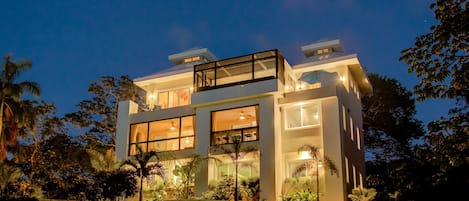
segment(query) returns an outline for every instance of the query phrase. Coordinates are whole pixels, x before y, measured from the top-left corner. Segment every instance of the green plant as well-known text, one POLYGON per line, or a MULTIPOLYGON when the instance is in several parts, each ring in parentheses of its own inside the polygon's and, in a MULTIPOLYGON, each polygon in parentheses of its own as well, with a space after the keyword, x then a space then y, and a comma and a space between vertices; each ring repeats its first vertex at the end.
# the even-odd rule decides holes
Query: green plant
POLYGON ((316 193, 312 191, 302 189, 304 190, 301 190, 290 193, 283 197, 282 201, 316 201, 318 197, 316 193))
POLYGON ((195 154, 194 153, 189 160, 185 162, 182 166, 178 166, 174 169, 173 174, 181 177, 182 181, 181 189, 179 198, 188 199, 193 193, 190 188, 190 185, 194 183, 195 179, 195 175, 199 170, 201 165, 209 160, 212 160, 218 163, 220 160, 216 158, 210 157, 203 157, 199 155, 195 154))
POLYGON ((299 173, 309 169, 313 169, 316 173, 316 192, 317 200, 319 200, 320 185, 319 184, 319 168, 320 164, 325 168, 330 170, 331 174, 337 174, 338 171, 334 163, 329 158, 325 156, 321 157, 318 147, 306 144, 306 145, 301 146, 298 150, 298 154, 300 154, 300 152, 307 152, 311 158, 311 160, 305 160, 305 162, 296 169, 294 174, 299 174, 299 173))
POLYGON ((352 190, 352 194, 349 194, 348 197, 349 198, 353 201, 373 201, 377 193, 375 189, 373 188, 368 189, 366 188, 355 188, 352 190))
POLYGON ((136 170, 140 179, 139 196, 139 201, 142 201, 143 185, 143 179, 150 175, 151 171, 156 169, 155 174, 165 179, 163 172, 163 166, 161 163, 162 160, 167 160, 170 158, 162 154, 152 151, 148 152, 144 152, 140 146, 137 146, 137 154, 130 157, 121 165, 124 166, 130 166, 136 170))
POLYGON ((232 131, 226 131, 228 132, 227 136, 232 140, 232 144, 229 145, 231 146, 214 146, 211 148, 215 151, 221 150, 223 153, 228 155, 235 164, 235 174, 234 189, 233 196, 235 201, 238 201, 239 199, 238 176, 239 162, 245 155, 253 152, 257 152, 259 150, 255 147, 251 146, 243 146, 242 140, 242 136, 240 135, 234 135, 230 132, 232 131))

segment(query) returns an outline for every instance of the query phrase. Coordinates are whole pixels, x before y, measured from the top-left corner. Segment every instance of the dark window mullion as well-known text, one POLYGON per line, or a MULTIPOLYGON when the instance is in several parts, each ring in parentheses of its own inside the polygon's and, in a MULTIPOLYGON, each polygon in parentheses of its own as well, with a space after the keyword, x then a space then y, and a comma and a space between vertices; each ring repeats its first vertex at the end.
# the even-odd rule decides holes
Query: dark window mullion
POLYGON ((149 130, 150 132, 150 126, 148 121, 147 123, 147 133, 146 144, 147 148, 146 146, 146 152, 148 152, 149 142, 148 144, 150 134, 149 130))

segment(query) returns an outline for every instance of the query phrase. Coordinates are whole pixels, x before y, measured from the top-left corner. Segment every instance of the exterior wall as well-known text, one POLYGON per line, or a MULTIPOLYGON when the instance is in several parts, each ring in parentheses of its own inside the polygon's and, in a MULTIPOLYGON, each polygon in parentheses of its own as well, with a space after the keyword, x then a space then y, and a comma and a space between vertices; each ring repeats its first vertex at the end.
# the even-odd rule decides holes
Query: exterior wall
POLYGON ((278 79, 272 79, 240 85, 238 85, 210 90, 194 93, 192 96, 192 104, 198 107, 198 105, 205 105, 212 104, 215 102, 232 101, 236 99, 240 99, 248 97, 257 96, 262 95, 266 93, 275 92, 279 89, 279 83, 278 79))
POLYGON ((334 97, 321 101, 322 108, 322 112, 323 144, 325 155, 332 160, 332 161, 336 166, 338 170, 337 175, 333 175, 329 174, 329 170, 326 169, 325 194, 328 201, 336 201, 347 200, 347 198, 343 196, 346 195, 346 190, 343 184, 344 180, 343 176, 343 172, 344 166, 342 165, 343 157, 343 151, 342 136, 340 130, 340 126, 339 105, 337 97, 334 97))

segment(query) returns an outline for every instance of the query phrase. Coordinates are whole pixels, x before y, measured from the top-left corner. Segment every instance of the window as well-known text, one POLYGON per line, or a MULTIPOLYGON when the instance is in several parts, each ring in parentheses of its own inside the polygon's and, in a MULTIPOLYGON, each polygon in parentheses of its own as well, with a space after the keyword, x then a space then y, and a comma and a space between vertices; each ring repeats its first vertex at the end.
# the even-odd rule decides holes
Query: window
POLYGON ((305 105, 302 105, 286 108, 285 116, 286 128, 289 129, 306 127, 317 126, 320 124, 320 118, 319 105, 317 104, 309 104, 305 105))
MULTIPOLYGON (((260 177, 260 165, 259 152, 250 152, 248 153, 242 153, 238 163, 238 177, 240 181, 243 180, 254 177, 260 177)), ((218 180, 224 178, 222 177, 229 176, 234 177, 236 174, 236 165, 233 159, 234 153, 227 153, 229 154, 224 154, 213 156, 222 162, 217 165, 209 165, 209 169, 210 179, 218 180)))
POLYGON ((351 114, 350 116, 350 123, 349 121, 350 125, 350 137, 353 142, 354 139, 354 133, 353 120, 351 114))
POLYGON ((356 170, 356 169, 355 165, 352 165, 352 172, 353 180, 354 188, 358 187, 357 186, 356 170))
POLYGON ((162 91, 158 93, 158 106, 162 109, 175 107, 180 106, 189 105, 190 103, 191 93, 189 88, 183 88, 181 89, 177 89, 165 91, 162 91))
POLYGON ((195 56, 187 58, 184 59, 184 63, 188 63, 197 61, 201 60, 201 56, 195 56))
POLYGON ((242 142, 249 141, 253 141, 258 140, 258 105, 225 110, 212 112, 212 126, 211 143, 212 145, 219 144, 224 144, 233 143, 234 136, 239 136, 242 142))
POLYGON ((135 155, 137 152, 136 146, 140 146, 145 151, 154 151, 158 152, 163 151, 170 151, 188 149, 194 148, 195 137, 194 126, 195 116, 186 116, 163 120, 149 122, 134 124, 130 126, 129 155, 135 155))
POLYGON ((348 183, 350 183, 349 166, 348 158, 346 156, 345 158, 345 165, 346 173, 345 171, 346 181, 348 183))
POLYGON ((346 112, 347 112, 344 105, 342 105, 342 115, 343 119, 342 117, 343 123, 343 127, 344 133, 345 133, 347 129, 345 128, 347 128, 346 121, 346 112))
POLYGON ((361 172, 359 174, 359 182, 360 188, 363 188, 363 176, 361 172))
POLYGON ((358 126, 356 129, 356 133, 357 137, 356 135, 357 139, 356 137, 357 141, 356 139, 357 143, 357 147, 360 151, 361 147, 361 143, 360 132, 360 130, 358 126))

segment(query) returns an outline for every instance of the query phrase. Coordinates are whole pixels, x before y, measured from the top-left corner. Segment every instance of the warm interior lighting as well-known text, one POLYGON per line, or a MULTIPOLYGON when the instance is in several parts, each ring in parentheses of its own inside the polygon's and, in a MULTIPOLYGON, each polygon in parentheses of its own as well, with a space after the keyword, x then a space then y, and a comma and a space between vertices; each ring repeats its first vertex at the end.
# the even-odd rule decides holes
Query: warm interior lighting
POLYGON ((300 160, 311 159, 311 156, 309 152, 307 151, 300 151, 299 156, 299 158, 300 160))
POLYGON ((190 138, 188 137, 186 137, 184 142, 187 144, 190 144, 190 138))
POLYGON ((315 119, 319 119, 319 114, 317 112, 314 116, 315 119))
POLYGON ((318 162, 318 167, 320 168, 324 167, 323 166, 322 162, 318 162))
POLYGON ((340 76, 340 79, 343 83, 345 81, 345 77, 344 76, 340 76))
POLYGON ((151 99, 154 99, 155 97, 155 95, 153 93, 149 95, 150 100, 151 99))
POLYGON ((241 110, 239 118, 240 120, 244 120, 245 118, 244 112, 242 111, 241 110))
POLYGON ((171 122, 170 130, 175 130, 176 129, 174 123, 175 122, 171 122))

